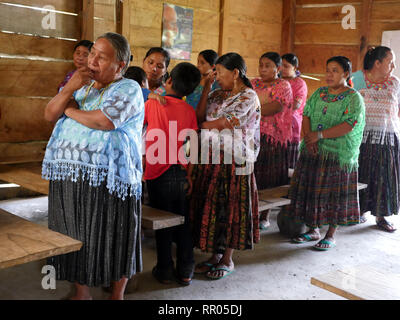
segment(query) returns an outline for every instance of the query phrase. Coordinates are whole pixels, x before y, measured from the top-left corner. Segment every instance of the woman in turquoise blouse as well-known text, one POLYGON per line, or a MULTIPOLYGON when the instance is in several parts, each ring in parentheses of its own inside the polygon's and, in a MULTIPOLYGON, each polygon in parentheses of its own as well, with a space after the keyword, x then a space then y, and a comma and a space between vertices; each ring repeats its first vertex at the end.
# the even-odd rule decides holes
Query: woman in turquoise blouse
MULTIPOLYGON (((205 83, 206 83, 208 75, 213 72, 213 68, 215 68, 215 64, 218 58, 218 54, 213 50, 204 50, 199 53, 197 67, 200 71, 202 76, 200 83, 191 94, 186 97, 186 102, 191 105, 195 110, 201 97, 205 83)), ((219 88, 218 83, 215 81, 212 86, 211 90, 215 90, 215 89, 219 88)))
POLYGON ((130 51, 129 43, 123 36, 113 33, 106 33, 97 39, 90 52, 88 60, 88 67, 78 69, 63 89, 46 106, 45 117, 48 121, 57 122, 48 143, 42 169, 43 178, 50 180, 49 189, 49 228, 84 242, 80 251, 50 258, 49 264, 54 265, 58 280, 67 280, 75 283, 76 293, 72 299, 91 299, 89 287, 113 285, 111 299, 122 299, 126 284, 129 278, 142 270, 140 234, 141 208, 140 202, 142 169, 141 162, 141 135, 144 113, 144 104, 140 86, 135 81, 121 77, 129 65, 130 51))

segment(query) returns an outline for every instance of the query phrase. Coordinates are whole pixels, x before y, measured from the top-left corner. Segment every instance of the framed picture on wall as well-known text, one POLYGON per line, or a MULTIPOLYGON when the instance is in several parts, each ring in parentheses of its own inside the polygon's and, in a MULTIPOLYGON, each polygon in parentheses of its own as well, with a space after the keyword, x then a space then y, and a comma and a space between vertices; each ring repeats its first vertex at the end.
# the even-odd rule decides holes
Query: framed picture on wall
POLYGON ((163 22, 162 43, 162 47, 170 53, 172 59, 190 60, 192 48, 193 15, 193 9, 174 5, 166 3, 164 3, 163 12, 163 22))

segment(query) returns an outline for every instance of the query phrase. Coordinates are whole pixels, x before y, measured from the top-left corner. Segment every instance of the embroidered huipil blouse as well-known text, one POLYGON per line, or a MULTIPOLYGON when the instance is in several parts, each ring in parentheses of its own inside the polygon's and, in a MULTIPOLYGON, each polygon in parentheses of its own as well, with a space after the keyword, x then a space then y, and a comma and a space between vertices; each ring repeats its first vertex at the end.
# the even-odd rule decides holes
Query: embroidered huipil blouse
POLYGON ((393 136, 396 135, 398 140, 400 137, 400 121, 399 117, 400 99, 400 82, 398 78, 394 76, 390 76, 382 83, 376 83, 370 82, 364 71, 358 71, 353 74, 353 78, 354 88, 360 92, 364 99, 366 111, 366 123, 364 131, 363 143, 367 142, 367 137, 371 137, 371 144, 383 144, 385 140, 385 136, 388 135, 392 146, 394 145, 394 141, 393 136))
POLYGON ((279 112, 272 116, 262 116, 260 126, 261 134, 267 135, 272 138, 273 143, 281 142, 281 145, 288 145, 286 144, 292 140, 292 110, 291 106, 293 99, 292 89, 288 81, 282 79, 278 79, 270 86, 265 85, 260 78, 251 80, 254 89, 260 98, 261 104, 267 99, 262 98, 266 95, 269 95, 274 100, 280 103, 283 107, 281 112, 279 112))
POLYGON ((293 99, 293 106, 299 104, 300 106, 295 111, 294 108, 292 114, 293 118, 292 127, 292 141, 296 143, 300 142, 300 134, 304 107, 306 103, 307 97, 307 86, 304 80, 297 76, 296 78, 288 80, 290 84, 292 89, 293 99))
MULTIPOLYGON (((207 102, 206 121, 213 121, 225 116, 228 120, 234 117, 239 120, 239 125, 235 127, 235 131, 226 129, 219 132, 215 130, 202 130, 201 135, 201 139, 202 147, 206 145, 214 139, 220 140, 220 150, 224 151, 224 146, 229 140, 233 142, 235 162, 242 164, 245 162, 253 163, 256 161, 260 147, 260 125, 261 111, 259 99, 255 91, 249 88, 247 88, 233 96, 228 96, 227 92, 220 89, 216 89, 210 93, 207 102)), ((225 150, 230 150, 227 147, 225 150)))
MULTIPOLYGON (((359 148, 361 143, 365 121, 365 108, 363 99, 357 91, 351 88, 344 92, 337 95, 330 94, 327 87, 321 87, 313 93, 313 94, 308 100, 304 109, 303 115, 310 119, 310 127, 313 132, 325 130, 345 122, 352 126, 353 130, 342 136, 335 138, 325 138, 318 141, 318 151, 323 157, 338 160, 342 168, 351 171, 358 167, 359 148)), ((301 150, 305 148, 305 143, 303 139, 300 146, 301 150)))
POLYGON ((114 125, 115 129, 109 131, 97 130, 89 128, 64 115, 57 122, 48 143, 42 167, 42 178, 49 180, 61 180, 70 179, 75 182, 79 178, 89 181, 90 186, 98 187, 104 180, 110 193, 114 193, 123 200, 128 196, 134 196, 138 199, 141 195, 141 180, 142 174, 141 153, 142 141, 141 137, 144 114, 144 106, 142 92, 137 82, 129 79, 122 78, 105 88, 98 90, 92 87, 85 86, 74 92, 73 96, 81 110, 101 110, 104 114, 114 125))

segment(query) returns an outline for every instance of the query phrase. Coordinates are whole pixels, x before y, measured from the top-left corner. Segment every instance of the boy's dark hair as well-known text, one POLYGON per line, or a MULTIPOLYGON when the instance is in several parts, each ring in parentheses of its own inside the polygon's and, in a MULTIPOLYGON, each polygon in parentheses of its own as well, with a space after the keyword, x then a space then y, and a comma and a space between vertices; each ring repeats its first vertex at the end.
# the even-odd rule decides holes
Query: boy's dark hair
POLYGON ((147 78, 147 76, 144 70, 141 68, 137 66, 132 66, 128 68, 124 75, 125 78, 131 79, 136 81, 141 87, 142 85, 142 84, 147 78))
POLYGON ((78 42, 74 47, 74 53, 75 51, 79 46, 83 46, 87 48, 88 48, 89 52, 93 44, 94 43, 88 40, 82 40, 78 42))
POLYGON ((292 53, 288 53, 281 56, 282 60, 284 60, 291 64, 293 66, 297 68, 299 65, 298 57, 294 54, 292 53))
POLYGON ((349 72, 349 75, 347 79, 346 79, 348 83, 351 78, 352 70, 352 65, 351 60, 344 56, 336 56, 329 58, 326 63, 327 66, 330 62, 336 62, 341 65, 342 69, 343 67, 344 72, 349 72))
POLYGON ((263 58, 267 58, 272 61, 274 62, 277 67, 281 66, 282 62, 282 58, 281 57, 278 53, 274 52, 266 52, 260 57, 260 61, 263 58))
POLYGON ((178 96, 186 96, 192 93, 199 84, 201 79, 201 74, 197 67, 190 63, 182 62, 175 66, 170 73, 170 77, 172 80, 172 88, 178 96))
POLYGON ((213 50, 209 49, 208 50, 204 50, 199 53, 204 59, 206 61, 212 66, 215 65, 218 58, 218 54, 213 50))
POLYGON ((364 70, 371 70, 374 66, 376 60, 379 60, 381 63, 390 51, 391 53, 391 49, 385 46, 376 46, 378 47, 373 47, 368 50, 364 58, 363 65, 364 70))

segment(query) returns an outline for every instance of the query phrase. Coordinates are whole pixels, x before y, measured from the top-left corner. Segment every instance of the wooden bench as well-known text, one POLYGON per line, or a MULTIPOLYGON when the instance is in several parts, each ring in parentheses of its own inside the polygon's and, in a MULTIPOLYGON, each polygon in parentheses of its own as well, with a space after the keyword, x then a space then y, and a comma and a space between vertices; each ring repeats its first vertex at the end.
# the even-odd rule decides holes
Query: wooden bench
POLYGON ((350 300, 400 300, 400 274, 383 273, 368 266, 356 266, 358 267, 349 268, 345 270, 339 270, 331 272, 314 277, 311 278, 311 284, 329 291, 350 300))
MULTIPOLYGON (((36 163, 6 164, 0 165, 0 179, 8 182, 13 183, 30 190, 46 195, 48 195, 49 183, 47 180, 42 179, 41 174, 41 164, 37 162, 36 163)), ((142 205, 142 224, 144 228, 155 230, 179 225, 184 223, 184 217, 173 213, 149 207, 150 206, 142 205)))
POLYGON ((288 185, 284 185, 278 187, 261 190, 260 189, 258 193, 259 195, 259 211, 270 210, 268 209, 277 208, 286 205, 290 204, 290 200, 286 198, 288 194, 288 191, 290 186, 288 185))
MULTIPOLYGON (((269 210, 290 204, 291 200, 287 198, 290 185, 285 185, 269 189, 259 190, 259 213, 265 210, 269 210)), ((305 225, 306 224, 296 223, 291 219, 283 214, 282 211, 277 214, 277 223, 280 233, 290 238, 291 238, 307 231, 305 225)), ((359 183, 357 184, 358 191, 367 188, 367 184, 359 183)))
POLYGON ((80 250, 83 243, 57 232, 52 231, 47 228, 21 218, 4 210, 0 209, 0 269, 10 267, 21 264, 46 258, 48 257, 80 250))
MULTIPOLYGON (((262 211, 290 204, 290 200, 287 198, 290 185, 285 185, 262 190, 259 190, 259 211, 262 211)), ((358 191, 367 188, 367 184, 362 183, 358 183, 357 187, 358 191)))

